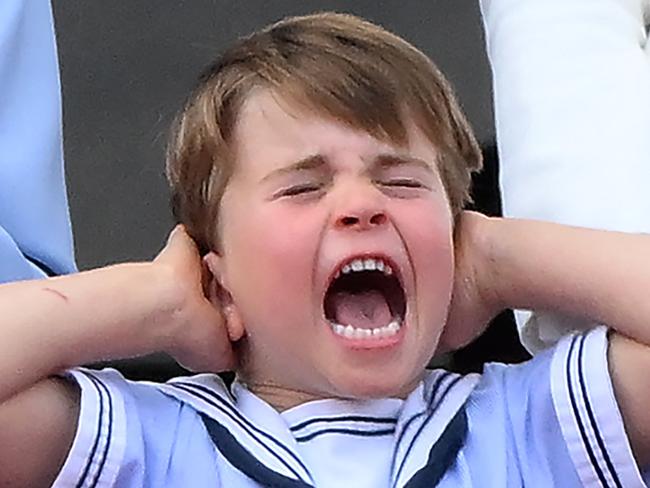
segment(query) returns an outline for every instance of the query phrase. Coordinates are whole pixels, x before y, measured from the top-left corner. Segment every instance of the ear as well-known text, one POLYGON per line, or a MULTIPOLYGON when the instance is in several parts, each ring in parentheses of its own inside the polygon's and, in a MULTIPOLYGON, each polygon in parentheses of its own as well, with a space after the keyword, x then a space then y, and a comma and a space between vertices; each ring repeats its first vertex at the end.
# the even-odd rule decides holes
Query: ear
POLYGON ((223 263, 223 257, 212 251, 203 256, 203 264, 207 271, 206 296, 215 307, 221 311, 230 340, 234 342, 242 338, 245 333, 244 323, 241 314, 238 309, 228 288, 223 263))

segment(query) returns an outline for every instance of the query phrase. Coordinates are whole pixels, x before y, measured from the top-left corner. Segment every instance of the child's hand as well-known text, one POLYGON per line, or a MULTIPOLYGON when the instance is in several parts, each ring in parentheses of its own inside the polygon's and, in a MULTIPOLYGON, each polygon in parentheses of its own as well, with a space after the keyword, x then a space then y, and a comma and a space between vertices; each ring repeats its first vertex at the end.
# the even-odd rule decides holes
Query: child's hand
POLYGON ((437 354, 457 349, 469 343, 480 335, 493 317, 500 311, 499 301, 490 288, 491 278, 488 271, 489 241, 487 233, 489 228, 498 219, 492 219, 476 212, 464 211, 456 224, 454 240, 455 248, 455 271, 454 284, 448 318, 439 343, 437 354))
POLYGON ((181 304, 174 312, 174 320, 178 323, 168 351, 182 366, 194 371, 202 371, 219 372, 233 369, 236 364, 236 359, 217 297, 206 298, 205 287, 209 272, 202 262, 195 243, 182 226, 177 226, 171 233, 166 246, 155 259, 153 264, 169 271, 168 277, 172 282, 172 289, 179 295, 175 297, 175 303, 181 304))

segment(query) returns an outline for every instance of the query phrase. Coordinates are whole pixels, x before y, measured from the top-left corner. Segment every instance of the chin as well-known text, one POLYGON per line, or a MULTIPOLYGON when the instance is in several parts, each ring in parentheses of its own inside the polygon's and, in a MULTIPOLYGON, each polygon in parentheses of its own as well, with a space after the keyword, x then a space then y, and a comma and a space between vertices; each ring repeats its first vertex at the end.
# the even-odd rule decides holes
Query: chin
POLYGON ((350 374, 339 376, 331 382, 334 391, 333 392, 337 397, 359 399, 398 398, 405 398, 415 387, 422 376, 422 374, 415 376, 417 377, 393 374, 395 375, 379 375, 375 374, 371 371, 363 371, 356 374, 350 374))

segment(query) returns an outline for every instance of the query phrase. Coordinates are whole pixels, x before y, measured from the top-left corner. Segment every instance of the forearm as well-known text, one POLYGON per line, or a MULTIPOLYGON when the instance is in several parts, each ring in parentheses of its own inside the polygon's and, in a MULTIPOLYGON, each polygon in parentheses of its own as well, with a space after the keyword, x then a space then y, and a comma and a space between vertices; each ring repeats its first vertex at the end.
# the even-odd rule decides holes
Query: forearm
POLYGON ((164 269, 159 269, 149 264, 125 264, 53 279, 0 285, 0 403, 38 381, 63 369, 96 361, 141 355, 164 349, 168 345, 176 303, 164 269))
POLYGON ((488 255, 485 276, 490 282, 487 286, 502 307, 555 311, 604 324, 639 342, 650 345, 650 301, 648 295, 650 282, 650 235, 630 234, 600 231, 540 222, 510 219, 489 220, 486 247, 488 255))

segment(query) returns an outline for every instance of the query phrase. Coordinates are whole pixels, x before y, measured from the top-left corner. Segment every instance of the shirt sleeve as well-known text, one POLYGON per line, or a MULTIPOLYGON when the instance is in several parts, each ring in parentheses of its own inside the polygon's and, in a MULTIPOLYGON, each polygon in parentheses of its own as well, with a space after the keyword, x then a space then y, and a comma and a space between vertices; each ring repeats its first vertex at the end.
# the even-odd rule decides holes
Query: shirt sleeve
POLYGON ((47 276, 46 272, 33 263, 29 261, 18 246, 11 235, 0 225, 0 283, 23 280, 34 279, 38 279, 47 276))
POLYGON ((576 486, 600 488, 609 487, 637 488, 646 486, 635 460, 627 436, 610 377, 607 358, 608 336, 607 328, 600 326, 589 331, 566 336, 554 348, 546 350, 527 363, 515 366, 488 365, 484 374, 486 387, 493 404, 502 405, 507 439, 524 479, 545 479, 545 486, 576 486))
POLYGON ((1 0, 0 5, 0 282, 37 278, 49 274, 69 273, 75 270, 72 236, 63 166, 60 86, 52 9, 49 1, 1 0))
POLYGON ((73 444, 53 486, 55 488, 70 488, 105 487, 136 488, 170 486, 220 486, 214 451, 208 435, 196 412, 185 404, 161 392, 154 383, 130 382, 113 369, 97 371, 80 368, 65 373, 80 386, 81 393, 80 414, 73 444))
POLYGON ((551 366, 551 388, 554 407, 571 459, 584 486, 639 487, 646 486, 642 478, 627 437, 609 373, 607 328, 599 327, 589 333, 576 334, 563 339, 556 349, 551 366))

